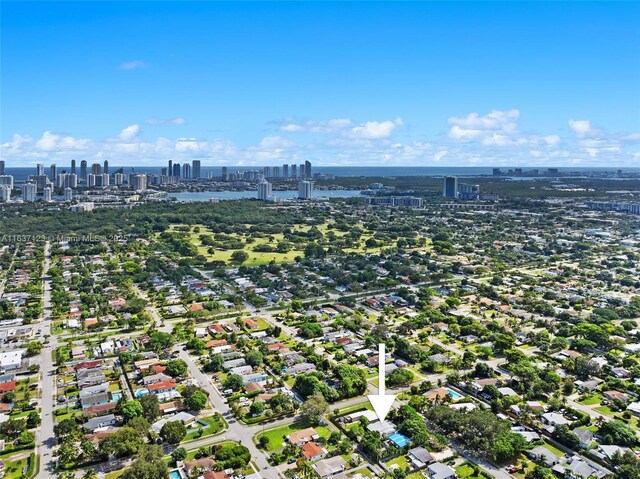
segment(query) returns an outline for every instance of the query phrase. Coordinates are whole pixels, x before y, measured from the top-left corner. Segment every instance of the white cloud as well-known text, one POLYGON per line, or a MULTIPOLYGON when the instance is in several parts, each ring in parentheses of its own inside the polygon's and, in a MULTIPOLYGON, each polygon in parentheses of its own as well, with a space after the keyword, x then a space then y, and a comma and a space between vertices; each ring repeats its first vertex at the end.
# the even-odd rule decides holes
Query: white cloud
POLYGON ((65 151, 82 150, 86 148, 91 141, 87 139, 77 139, 71 136, 66 136, 47 131, 42 134, 42 136, 35 144, 35 149, 46 152, 59 151, 65 151))
POLYGON ((347 118, 339 118, 322 121, 313 120, 297 121, 289 118, 280 122, 279 130, 283 132, 294 133, 305 133, 328 134, 338 133, 350 127, 352 123, 351 119, 347 118))
POLYGON ((506 143, 505 136, 517 133, 517 121, 521 113, 516 109, 511 110, 505 111, 493 110, 486 115, 482 116, 474 112, 462 117, 449 117, 448 122, 451 127, 448 137, 456 141, 462 141, 485 140, 487 145, 497 145, 506 143))
POLYGON ((286 138, 279 136, 267 136, 262 139, 258 145, 259 149, 272 150, 288 148, 293 147, 294 142, 286 138))
MULTIPOLYGON (((285 119, 277 123, 278 133, 258 138, 247 146, 239 146, 224 138, 172 137, 143 138, 140 124, 132 124, 107 139, 85 139, 47 130, 39 137, 15 134, 0 146, 0 155, 9 163, 33 164, 48 161, 63 164, 70 159, 93 161, 107 159, 114 165, 158 165, 170 159, 180 162, 201 159, 204 165, 239 165, 256 167, 286 163, 299 163, 307 159, 317 164, 351 166, 381 165, 392 166, 466 165, 525 166, 569 166, 575 164, 586 165, 635 166, 639 157, 638 142, 640 135, 628 132, 611 134, 593 127, 588 120, 572 120, 580 134, 521 131, 517 122, 520 116, 519 110, 494 111, 482 116, 476 113, 449 119, 449 134, 444 137, 434 137, 428 141, 410 138, 416 133, 413 128, 403 135, 397 133, 405 126, 402 119, 357 123, 348 118, 339 118, 322 121, 285 119), (297 136, 301 132, 310 135, 297 136)), ((149 118, 145 124, 180 124, 180 117, 172 119, 149 118)))
POLYGON ((170 119, 166 119, 150 118, 145 120, 145 124, 157 126, 155 125, 182 125, 186 124, 186 120, 181 117, 170 119))
POLYGON ((576 120, 570 119, 568 122, 570 129, 575 133, 578 138, 582 138, 593 132, 592 126, 590 120, 576 120))
POLYGON ((434 162, 438 162, 442 160, 448 153, 448 151, 446 150, 440 150, 434 155, 433 160, 434 162))
POLYGON ((361 139, 379 139, 388 138, 395 129, 403 127, 404 123, 401 118, 397 118, 396 120, 379 122, 375 121, 370 121, 358 126, 351 128, 348 136, 352 138, 361 139))
POLYGON ((135 124, 127 127, 122 130, 118 135, 118 139, 124 141, 130 141, 136 139, 140 131, 139 125, 135 124))
POLYGON ((147 68, 148 66, 149 65, 145 62, 140 60, 134 60, 136 61, 132 61, 121 63, 119 66, 120 69, 125 70, 130 70, 147 68))

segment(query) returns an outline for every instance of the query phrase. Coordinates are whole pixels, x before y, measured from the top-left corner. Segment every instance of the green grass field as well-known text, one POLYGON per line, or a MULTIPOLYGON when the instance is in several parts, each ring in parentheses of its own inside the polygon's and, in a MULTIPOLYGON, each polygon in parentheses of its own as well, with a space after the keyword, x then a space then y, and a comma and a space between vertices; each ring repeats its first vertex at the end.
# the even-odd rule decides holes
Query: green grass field
POLYGON ((206 437, 214 435, 222 431, 225 427, 224 421, 219 415, 207 416, 209 417, 200 418, 197 420, 207 423, 207 427, 201 426, 203 427, 190 428, 184 441, 189 441, 206 437))
POLYGON ((598 393, 591 395, 585 399, 581 401, 579 401, 579 404, 586 405, 593 405, 600 404, 602 400, 602 398, 598 393))
MULTIPOLYGON (((267 451, 272 452, 283 448, 285 440, 284 437, 294 432, 310 427, 309 425, 299 422, 295 422, 278 428, 264 431, 256 436, 256 441, 259 441, 261 437, 266 436, 269 440, 267 451)), ((329 428, 325 426, 313 426, 321 437, 328 438, 330 434, 329 428)))
POLYGON ((484 479, 480 474, 476 474, 473 468, 467 463, 465 463, 455 468, 456 473, 459 478, 464 479, 484 479))
MULTIPOLYGON (((256 237, 249 233, 233 234, 234 239, 244 243, 243 248, 238 250, 227 250, 215 248, 213 253, 209 253, 209 247, 201 244, 200 235, 213 236, 212 231, 204 225, 198 225, 199 233, 194 232, 192 227, 190 234, 190 241, 197 249, 199 254, 206 257, 208 261, 223 261, 228 264, 232 263, 231 256, 236 251, 244 251, 250 256, 243 264, 247 266, 254 266, 267 264, 272 261, 279 263, 293 262, 297 256, 304 256, 304 245, 297 245, 298 249, 293 249, 285 253, 271 252, 260 252, 254 251, 255 246, 266 245, 274 246, 284 240, 284 235, 280 233, 266 235, 262 237, 256 237)), ((373 237, 376 231, 370 231, 363 224, 359 225, 365 230, 360 239, 356 248, 345 248, 344 252, 361 254, 366 253, 379 253, 383 247, 366 248, 365 244, 367 240, 373 237)), ((329 228, 329 223, 324 223, 316 226, 323 236, 332 231, 338 238, 348 233, 329 228)), ((312 227, 309 225, 295 226, 292 231, 307 231, 312 227)), ((174 231, 186 225, 170 225, 169 231, 174 231)), ((386 247, 393 247, 397 244, 393 242, 383 246, 386 247)), ((431 250, 431 245, 427 244, 422 250, 431 250)))

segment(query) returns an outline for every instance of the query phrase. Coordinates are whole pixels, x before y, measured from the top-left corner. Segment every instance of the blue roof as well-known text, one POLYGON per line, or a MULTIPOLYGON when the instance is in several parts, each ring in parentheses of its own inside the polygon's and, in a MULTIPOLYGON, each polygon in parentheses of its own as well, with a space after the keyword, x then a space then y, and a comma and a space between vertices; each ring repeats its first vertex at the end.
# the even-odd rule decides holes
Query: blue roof
POLYGON ((410 439, 405 436, 404 435, 399 433, 396 433, 390 436, 389 435, 389 439, 399 447, 403 448, 404 447, 411 443, 410 439))

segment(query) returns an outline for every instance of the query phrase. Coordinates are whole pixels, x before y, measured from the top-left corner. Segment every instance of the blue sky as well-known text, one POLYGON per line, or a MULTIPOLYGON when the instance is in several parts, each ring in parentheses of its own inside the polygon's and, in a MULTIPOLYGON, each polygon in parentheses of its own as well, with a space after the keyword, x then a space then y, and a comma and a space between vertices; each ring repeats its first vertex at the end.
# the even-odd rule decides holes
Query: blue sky
POLYGON ((226 2, 1 2, 1 75, 0 138, 3 159, 14 166, 82 159, 108 159, 116 164, 162 164, 168 159, 200 158, 209 165, 261 165, 308 159, 318 164, 447 166, 454 165, 635 166, 640 163, 640 38, 636 33, 640 2, 447 2, 327 2, 226 2))

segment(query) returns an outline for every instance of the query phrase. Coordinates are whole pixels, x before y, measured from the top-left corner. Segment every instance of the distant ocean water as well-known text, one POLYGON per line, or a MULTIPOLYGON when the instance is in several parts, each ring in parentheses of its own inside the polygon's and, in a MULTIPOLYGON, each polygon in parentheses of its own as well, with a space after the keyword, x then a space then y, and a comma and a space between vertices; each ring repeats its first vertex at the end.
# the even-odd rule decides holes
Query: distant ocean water
MULTIPOLYGON (((358 167, 312 166, 312 173, 334 174, 339 177, 386 177, 409 176, 491 176, 493 167, 385 167, 378 166, 358 167)), ((557 169, 562 173, 571 172, 586 174, 590 172, 609 172, 614 173, 619 169, 626 173, 640 174, 640 168, 592 167, 561 167, 557 169)), ((6 174, 13 175, 17 182, 24 181, 30 175, 35 174, 35 167, 24 168, 6 167, 6 174)), ((221 175, 221 166, 209 167, 203 165, 201 169, 202 177, 221 175)), ((160 174, 161 166, 140 166, 135 168, 135 172, 144 172, 154 174, 160 174)), ((228 172, 252 170, 261 169, 259 167, 233 166, 229 165, 228 172)), ((535 168, 542 173, 546 173, 547 167, 517 167, 526 172, 535 168)), ((70 165, 58 164, 58 172, 70 171, 70 165)), ((500 167, 503 174, 516 167, 500 167)), ((132 166, 123 167, 124 172, 129 174, 132 170, 132 166)), ((120 166, 110 165, 110 172, 116 171, 120 166)), ((44 172, 49 173, 48 164, 44 172)), ((79 161, 76 172, 79 173, 79 161)), ((268 165, 272 167, 282 165, 268 165)))

